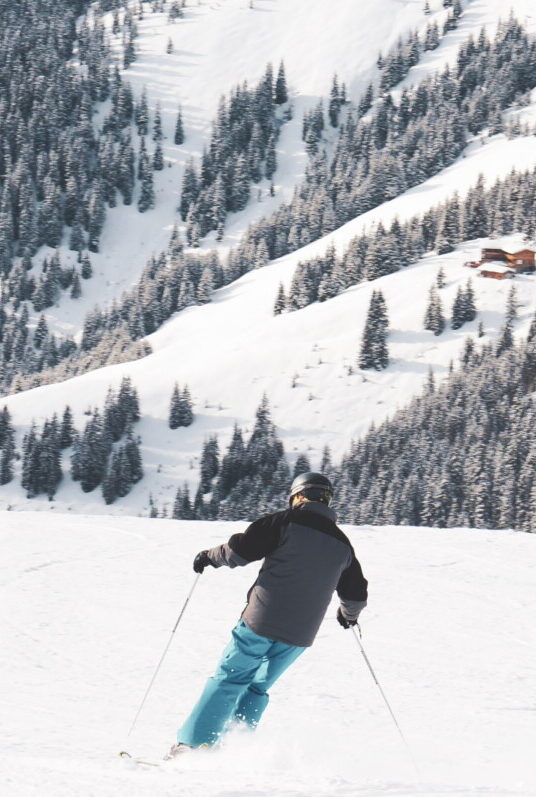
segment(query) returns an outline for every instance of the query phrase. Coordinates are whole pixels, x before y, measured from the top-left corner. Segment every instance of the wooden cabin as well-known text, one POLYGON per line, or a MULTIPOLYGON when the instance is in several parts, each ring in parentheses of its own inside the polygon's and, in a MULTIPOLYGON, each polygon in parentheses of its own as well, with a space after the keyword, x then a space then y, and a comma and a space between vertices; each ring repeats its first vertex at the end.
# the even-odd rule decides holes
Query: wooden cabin
POLYGON ((511 254, 511 258, 508 264, 510 267, 522 273, 529 273, 536 270, 535 253, 533 250, 527 249, 522 249, 511 254))
POLYGON ((522 249, 514 253, 510 253, 498 248, 482 248, 480 264, 491 263, 502 263, 516 273, 530 273, 536 270, 535 250, 526 249, 522 249))

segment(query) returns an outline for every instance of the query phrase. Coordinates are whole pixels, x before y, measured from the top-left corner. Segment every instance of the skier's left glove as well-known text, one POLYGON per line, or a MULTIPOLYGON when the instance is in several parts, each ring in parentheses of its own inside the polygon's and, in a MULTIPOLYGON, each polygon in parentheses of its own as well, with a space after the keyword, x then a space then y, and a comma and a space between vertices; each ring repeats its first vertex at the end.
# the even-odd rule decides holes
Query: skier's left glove
POLYGON ((357 626, 357 619, 353 620, 350 620, 344 617, 341 607, 339 607, 336 616, 339 623, 343 628, 347 629, 353 626, 357 626))
POLYGON ((209 557, 208 556, 208 550, 204 550, 199 552, 194 559, 193 568, 196 573, 202 574, 206 566, 214 566, 209 557))

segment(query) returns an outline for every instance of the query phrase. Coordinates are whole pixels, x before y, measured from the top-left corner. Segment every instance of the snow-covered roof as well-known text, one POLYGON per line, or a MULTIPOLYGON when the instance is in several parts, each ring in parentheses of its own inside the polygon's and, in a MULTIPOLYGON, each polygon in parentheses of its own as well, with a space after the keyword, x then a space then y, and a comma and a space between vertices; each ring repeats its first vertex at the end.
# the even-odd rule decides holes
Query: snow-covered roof
POLYGON ((495 261, 490 261, 485 263, 478 267, 477 271, 492 271, 498 273, 515 273, 512 269, 499 262, 495 261))

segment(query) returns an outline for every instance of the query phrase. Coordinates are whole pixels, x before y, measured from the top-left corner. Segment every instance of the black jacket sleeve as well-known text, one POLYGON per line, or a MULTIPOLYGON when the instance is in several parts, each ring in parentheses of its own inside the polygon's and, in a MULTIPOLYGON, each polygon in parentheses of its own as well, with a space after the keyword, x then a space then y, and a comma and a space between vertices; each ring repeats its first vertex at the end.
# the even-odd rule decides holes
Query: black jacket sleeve
POLYGON ((287 520, 288 510, 287 510, 262 517, 250 524, 245 532, 232 535, 227 543, 208 550, 208 556, 215 567, 226 566, 232 567, 242 566, 254 561, 262 559, 277 548, 279 544, 281 529, 287 520))
POLYGON ((349 620, 357 620, 360 612, 367 604, 368 592, 368 582, 364 577, 362 572, 361 565, 353 552, 351 564, 343 571, 337 586, 337 593, 340 599, 343 615, 349 620))

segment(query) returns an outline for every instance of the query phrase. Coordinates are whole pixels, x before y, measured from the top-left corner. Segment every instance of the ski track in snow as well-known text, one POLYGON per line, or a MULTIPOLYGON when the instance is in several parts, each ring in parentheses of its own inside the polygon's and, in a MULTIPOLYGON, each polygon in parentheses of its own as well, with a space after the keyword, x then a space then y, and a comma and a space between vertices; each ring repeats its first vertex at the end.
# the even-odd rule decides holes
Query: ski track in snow
POLYGON ((156 762, 173 742, 175 729, 210 674, 240 610, 258 566, 209 572, 201 578, 132 737, 125 736, 194 577, 190 562, 200 547, 213 545, 245 527, 243 523, 192 523, 142 519, 81 517, 1 512, 0 625, 5 652, 0 662, 1 715, 0 792, 11 797, 176 797, 353 797, 454 796, 527 797, 536 793, 536 774, 532 765, 536 711, 532 690, 536 637, 533 619, 536 591, 533 535, 503 531, 346 527, 370 583, 370 602, 362 617, 363 643, 420 769, 418 777, 352 637, 335 622, 336 600, 332 603, 313 648, 273 687, 271 704, 256 734, 233 731, 219 750, 195 753, 157 769, 138 766, 115 756, 121 748, 156 762), (55 560, 65 566, 45 567, 55 560))

